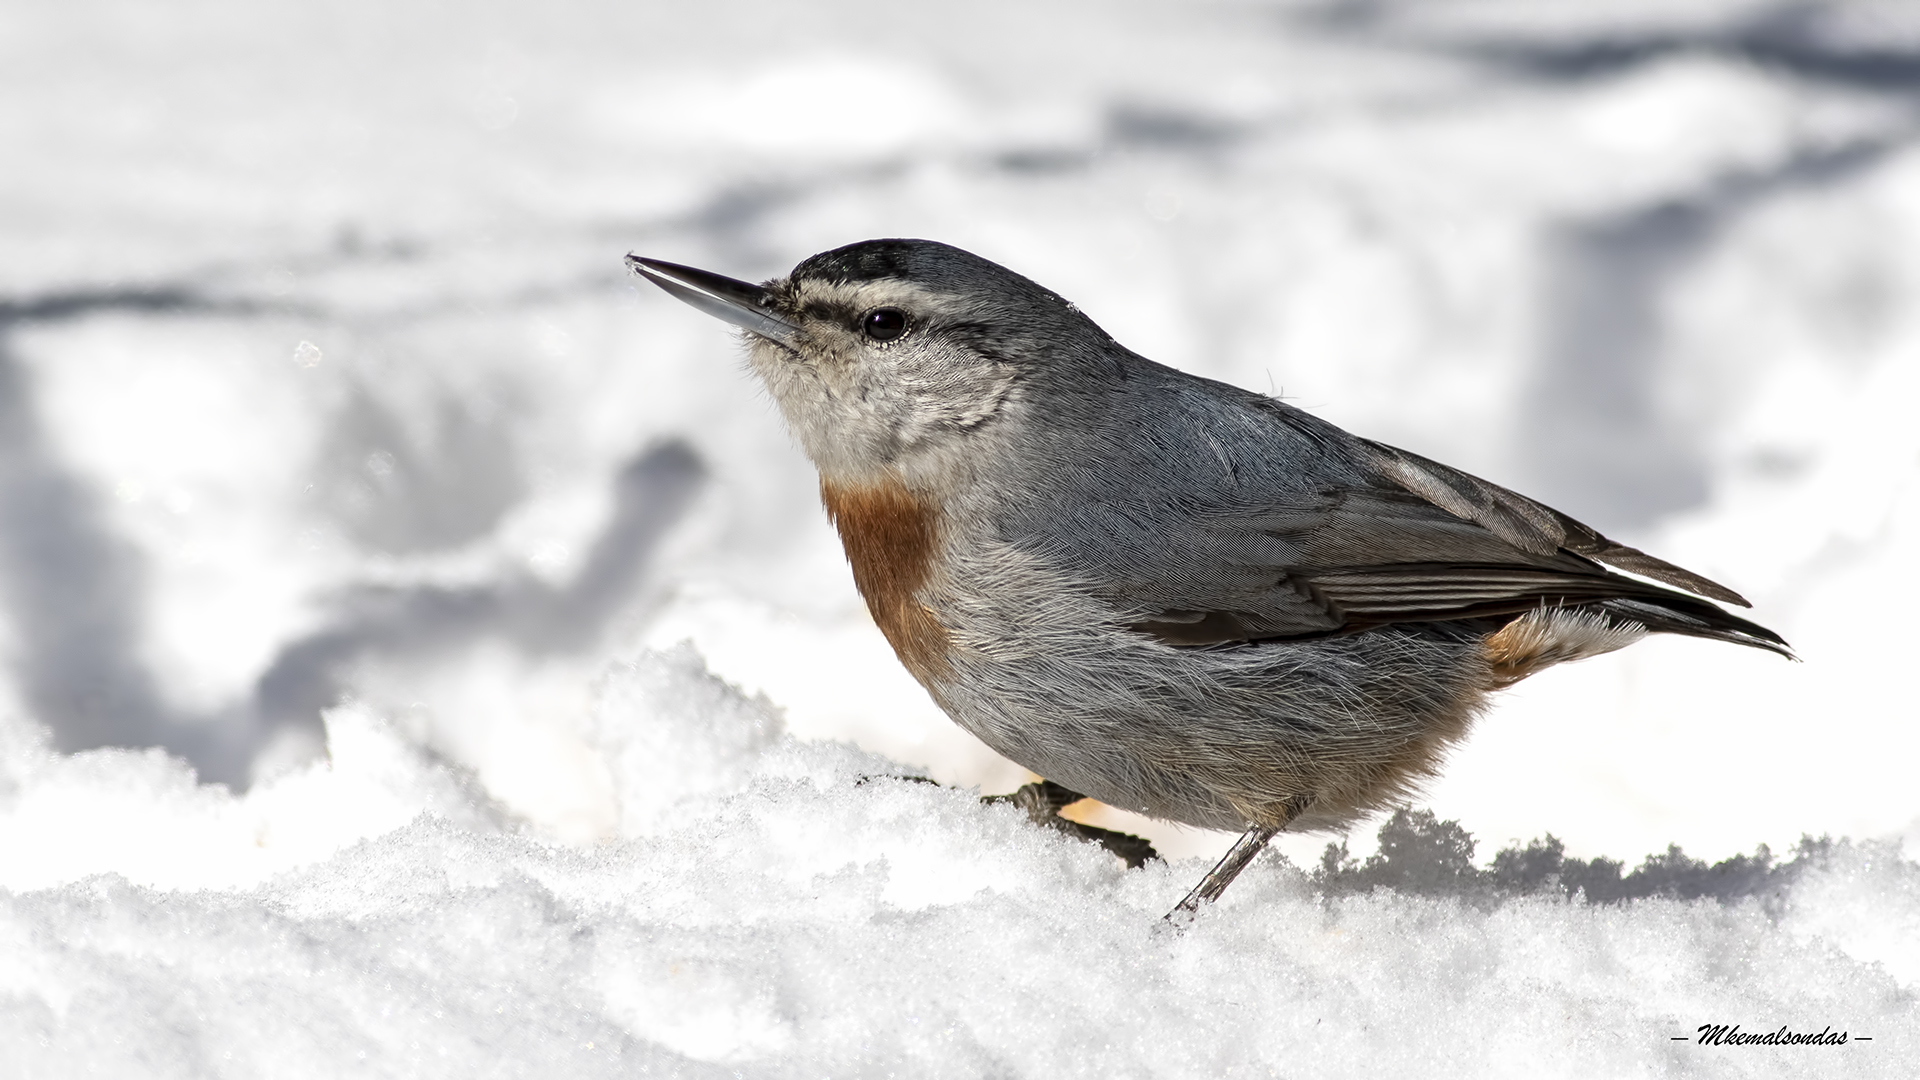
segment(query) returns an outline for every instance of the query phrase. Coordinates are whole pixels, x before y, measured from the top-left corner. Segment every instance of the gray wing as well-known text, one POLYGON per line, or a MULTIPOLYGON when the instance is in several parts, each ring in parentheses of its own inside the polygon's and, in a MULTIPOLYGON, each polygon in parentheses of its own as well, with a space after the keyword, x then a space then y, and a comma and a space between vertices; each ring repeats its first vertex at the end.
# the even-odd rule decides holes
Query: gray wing
POLYGON ((1743 597, 1722 585, 1627 546, 1615 543, 1582 523, 1509 490, 1406 451, 1365 440, 1355 440, 1375 455, 1374 468, 1403 488, 1453 516, 1477 524, 1514 547, 1534 554, 1571 553, 1690 592, 1742 607, 1752 606, 1743 597))
MULTIPOLYGON (((1773 633, 1680 591, 1609 571, 1609 566, 1703 596, 1745 606, 1746 601, 1723 586, 1613 541, 1567 516, 1491 483, 1412 454, 1329 429, 1313 432, 1317 439, 1337 438, 1348 461, 1361 467, 1343 480, 1279 493, 1260 504, 1190 514, 1169 548, 1144 561, 1151 571, 1115 583, 1111 599, 1139 615, 1132 627, 1174 645, 1200 645, 1351 633, 1391 624, 1512 615, 1544 606, 1583 605, 1623 600, 1673 613, 1681 633, 1696 625, 1713 636, 1778 642, 1773 633)), ((1296 413, 1290 421, 1321 425, 1296 413)))

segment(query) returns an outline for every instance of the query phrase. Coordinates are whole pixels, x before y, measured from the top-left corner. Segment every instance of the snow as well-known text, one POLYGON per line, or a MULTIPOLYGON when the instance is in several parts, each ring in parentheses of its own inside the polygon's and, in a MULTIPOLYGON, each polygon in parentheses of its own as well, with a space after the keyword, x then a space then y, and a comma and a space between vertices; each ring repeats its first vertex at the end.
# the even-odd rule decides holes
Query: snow
MULTIPOLYGON (((1920 22, 1901 4, 1630 3, 982 3, 949 13, 861 3, 668 5, 138 4, 89 0, 0 16, 0 674, 0 1075, 1638 1075, 1903 1075, 1920 1028, 1920 803, 1910 777, 1920 737, 1906 666, 1920 524, 1920 152, 1913 101, 1920 22), (1058 290, 1146 356, 1288 398, 1350 428, 1485 475, 1743 592, 1805 659, 1659 639, 1523 683, 1480 726, 1425 802, 1475 838, 1481 863, 1551 833, 1572 859, 1783 852, 1759 892, 1715 884, 1610 903, 1482 870, 1315 871, 1329 837, 1286 837, 1183 936, 1158 922, 1231 838, 1093 810, 1096 821, 1149 834, 1168 860, 1136 870, 976 799, 1029 778, 949 723, 898 665, 861 608, 802 461, 720 326, 623 274, 628 250, 758 279, 836 244, 887 234, 937 237, 982 252, 1058 290), (1872 1036, 1844 1047, 1706 1047, 1678 1040, 1706 1022, 1872 1036)), ((1344 838, 1358 867, 1375 854, 1370 828, 1344 838)))
POLYGON ((982 808, 969 792, 902 779, 891 762, 846 746, 785 735, 776 709, 713 678, 687 649, 644 654, 601 679, 588 733, 620 815, 616 839, 589 846, 558 844, 504 815, 463 775, 355 706, 328 714, 329 758, 235 796, 202 787, 164 756, 116 749, 63 758, 9 731, 10 807, 0 852, 13 891, 0 895, 9 1075, 579 1075, 1156 1074, 1621 1075, 1693 1070, 1732 1075, 1898 1075, 1920 968, 1920 868, 1882 849, 1853 850, 1803 878, 1776 905, 1656 899, 1611 906, 1538 894, 1498 901, 1380 890, 1329 897, 1283 859, 1260 862, 1183 937, 1160 931, 1158 917, 1196 868, 1160 863, 1132 872, 1099 850, 1035 830, 1011 807, 982 808), (1668 1041, 1710 1020, 1773 1021, 1843 1025, 1874 1040, 1785 1060, 1668 1041))

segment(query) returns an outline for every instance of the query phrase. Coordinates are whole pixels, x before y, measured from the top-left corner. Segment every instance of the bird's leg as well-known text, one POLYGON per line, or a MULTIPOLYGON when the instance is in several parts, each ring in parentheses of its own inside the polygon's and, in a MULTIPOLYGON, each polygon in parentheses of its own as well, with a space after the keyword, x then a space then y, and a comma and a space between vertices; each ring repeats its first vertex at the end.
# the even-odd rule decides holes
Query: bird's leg
POLYGON ((1078 839, 1099 844, 1121 859, 1132 869, 1159 857, 1149 841, 1137 836, 1084 824, 1060 816, 1060 810, 1087 797, 1049 780, 1025 784, 1011 794, 985 797, 981 801, 989 803, 1010 802, 1025 811, 1033 823, 1063 832, 1078 839))
POLYGON ((1228 886, 1280 830, 1278 826, 1254 826, 1244 833, 1228 852, 1201 881, 1163 920, 1177 929, 1183 929, 1192 922, 1202 904, 1214 902, 1228 886))

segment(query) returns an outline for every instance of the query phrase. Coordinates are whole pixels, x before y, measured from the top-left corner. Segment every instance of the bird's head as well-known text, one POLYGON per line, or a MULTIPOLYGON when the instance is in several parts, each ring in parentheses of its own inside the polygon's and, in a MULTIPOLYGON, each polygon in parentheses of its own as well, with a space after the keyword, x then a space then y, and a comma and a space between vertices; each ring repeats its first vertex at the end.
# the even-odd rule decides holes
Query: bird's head
POLYGON ((681 300, 746 330, 751 366, 764 382, 802 447, 829 481, 859 484, 887 474, 906 477, 944 472, 984 449, 979 436, 1011 421, 1034 377, 1057 373, 1111 341, 1090 320, 1056 294, 990 261, 949 245, 923 240, 888 239, 861 242, 807 258, 786 277, 756 285, 676 264, 629 256, 629 266, 681 300))

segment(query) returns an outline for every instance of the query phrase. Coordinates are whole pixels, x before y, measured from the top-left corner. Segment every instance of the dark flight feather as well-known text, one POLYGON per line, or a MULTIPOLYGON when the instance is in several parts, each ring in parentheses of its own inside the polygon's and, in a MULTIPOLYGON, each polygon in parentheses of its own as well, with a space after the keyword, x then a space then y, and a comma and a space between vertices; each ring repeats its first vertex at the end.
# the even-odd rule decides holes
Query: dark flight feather
POLYGON ((1792 655, 1779 635, 1700 598, 1747 606, 1744 598, 1715 582, 1611 540, 1570 517, 1491 483, 1391 446, 1355 439, 1369 456, 1377 483, 1322 484, 1313 494, 1286 493, 1283 505, 1206 515, 1189 550, 1164 552, 1157 569, 1185 561, 1186 568, 1115 589, 1116 600, 1146 614, 1130 626, 1172 645, 1199 646, 1351 634, 1395 624, 1472 619, 1505 620, 1544 607, 1586 607, 1660 631, 1706 637, 1792 655))

